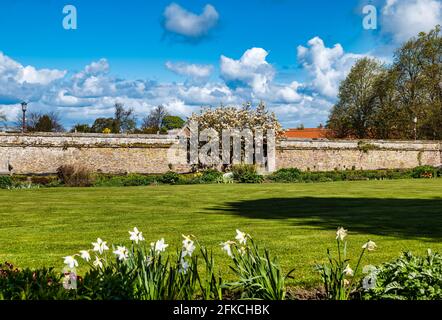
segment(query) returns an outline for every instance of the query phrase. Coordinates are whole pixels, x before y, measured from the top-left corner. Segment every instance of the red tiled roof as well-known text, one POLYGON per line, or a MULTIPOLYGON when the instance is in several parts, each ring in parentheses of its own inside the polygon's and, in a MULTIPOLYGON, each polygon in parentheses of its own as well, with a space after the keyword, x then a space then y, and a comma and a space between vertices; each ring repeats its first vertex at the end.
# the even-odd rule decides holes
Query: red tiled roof
POLYGON ((303 129, 289 129, 285 131, 284 136, 287 138, 298 138, 311 139, 315 139, 326 138, 328 131, 327 129, 319 128, 307 128, 303 129))

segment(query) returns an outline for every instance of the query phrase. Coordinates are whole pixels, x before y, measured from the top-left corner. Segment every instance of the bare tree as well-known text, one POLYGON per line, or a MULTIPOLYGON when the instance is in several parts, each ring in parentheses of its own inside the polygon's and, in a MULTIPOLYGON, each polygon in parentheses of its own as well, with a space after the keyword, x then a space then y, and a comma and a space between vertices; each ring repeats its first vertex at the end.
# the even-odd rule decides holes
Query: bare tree
POLYGON ((161 105, 160 105, 153 109, 148 116, 143 119, 142 129, 157 128, 155 129, 160 130, 162 127, 164 118, 169 115, 165 107, 161 105))

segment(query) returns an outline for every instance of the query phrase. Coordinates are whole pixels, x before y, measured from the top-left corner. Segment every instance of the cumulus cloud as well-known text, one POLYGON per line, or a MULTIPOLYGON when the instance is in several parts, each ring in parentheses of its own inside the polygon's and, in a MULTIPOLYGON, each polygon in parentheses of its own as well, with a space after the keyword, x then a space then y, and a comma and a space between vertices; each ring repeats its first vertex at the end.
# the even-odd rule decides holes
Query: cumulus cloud
POLYGON ((421 32, 427 32, 439 24, 442 24, 442 2, 438 0, 387 0, 385 5, 382 10, 382 29, 384 33, 391 34, 395 42, 399 43, 405 41, 421 32))
POLYGON ((210 76, 213 70, 213 65, 208 65, 190 64, 182 62, 175 62, 167 61, 165 64, 166 68, 176 74, 192 78, 206 78, 210 76))
POLYGON ((255 95, 261 96, 268 92, 269 86, 275 75, 275 70, 266 60, 268 53, 267 51, 261 48, 251 48, 246 51, 239 60, 236 60, 222 55, 220 61, 221 76, 228 84, 234 87, 238 85, 247 85, 251 87, 255 95))
POLYGON ((164 27, 167 31, 181 36, 193 38, 198 38, 206 36, 212 28, 216 26, 219 18, 219 14, 213 5, 207 4, 204 8, 202 13, 198 15, 187 10, 175 3, 173 3, 166 7, 164 14, 164 27))
POLYGON ((361 56, 345 52, 340 44, 328 48, 320 38, 312 38, 305 47, 300 45, 297 52, 299 61, 308 74, 306 81, 281 82, 277 80, 275 67, 266 60, 270 52, 262 48, 249 48, 238 59, 220 55, 220 78, 216 80, 206 81, 213 70, 213 66, 167 61, 166 67, 177 74, 204 81, 162 82, 143 80, 132 80, 113 77, 108 60, 104 59, 92 62, 76 73, 47 69, 39 70, 31 66, 35 71, 32 81, 23 79, 23 71, 26 67, 4 55, 0 55, 0 111, 6 112, 10 120, 14 120, 20 109, 19 102, 26 97, 31 111, 59 111, 66 128, 78 122, 91 123, 98 117, 112 117, 114 103, 120 102, 134 109, 139 119, 148 114, 157 105, 162 104, 172 113, 184 117, 199 111, 201 106, 232 105, 238 106, 247 101, 251 101, 255 104, 262 100, 277 114, 283 124, 288 127, 301 124, 314 125, 325 121, 329 110, 335 101, 339 81, 345 77, 353 62, 361 56))
POLYGON ((362 58, 364 55, 345 53, 343 48, 339 43, 330 48, 326 47, 322 39, 318 37, 316 37, 308 41, 308 47, 298 46, 297 51, 298 62, 308 71, 312 79, 310 85, 311 89, 316 92, 329 98, 335 98, 337 95, 340 81, 344 79, 357 59, 362 58))

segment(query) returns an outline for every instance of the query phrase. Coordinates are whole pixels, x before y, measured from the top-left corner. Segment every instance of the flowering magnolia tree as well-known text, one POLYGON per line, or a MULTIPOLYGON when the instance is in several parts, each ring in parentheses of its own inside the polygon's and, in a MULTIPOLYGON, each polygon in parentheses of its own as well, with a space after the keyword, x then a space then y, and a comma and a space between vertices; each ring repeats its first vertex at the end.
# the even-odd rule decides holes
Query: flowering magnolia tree
POLYGON ((276 116, 273 112, 269 112, 263 102, 260 102, 256 108, 252 108, 251 103, 245 104, 242 108, 221 106, 216 108, 206 108, 202 110, 200 114, 194 114, 189 118, 189 122, 196 122, 199 126, 199 130, 210 129, 216 130, 221 137, 221 135, 223 130, 229 130, 260 129, 264 131, 270 129, 275 130, 277 135, 281 135, 283 132, 282 128, 276 116))

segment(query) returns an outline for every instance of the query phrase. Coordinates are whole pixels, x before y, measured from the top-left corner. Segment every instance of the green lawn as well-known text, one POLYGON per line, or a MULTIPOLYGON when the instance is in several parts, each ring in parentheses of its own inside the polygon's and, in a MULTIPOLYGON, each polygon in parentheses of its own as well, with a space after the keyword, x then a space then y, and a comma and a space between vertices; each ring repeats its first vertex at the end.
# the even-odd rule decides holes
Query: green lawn
POLYGON ((128 242, 128 230, 136 226, 142 230, 148 242, 164 237, 172 247, 180 244, 182 234, 194 234, 203 243, 214 249, 215 257, 224 271, 228 270, 228 258, 220 251, 219 242, 234 238, 236 228, 246 231, 278 257, 285 271, 296 267, 294 284, 313 284, 319 279, 312 268, 315 263, 324 260, 327 247, 334 247, 335 229, 341 225, 349 229, 349 252, 353 258, 359 254, 361 245, 370 238, 378 244, 378 250, 370 254, 365 261, 374 264, 394 258, 407 249, 422 254, 428 248, 442 250, 442 179, 434 180, 410 180, 324 183, 312 184, 208 185, 162 186, 113 188, 61 188, 30 190, 0 190, 0 261, 9 261, 21 267, 54 266, 61 268, 63 264, 62 257, 90 247, 92 241, 99 237, 112 243, 128 242))

